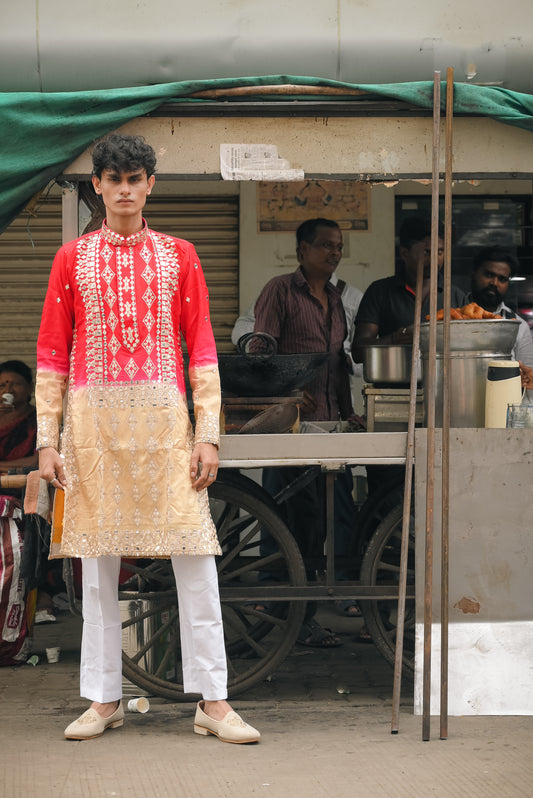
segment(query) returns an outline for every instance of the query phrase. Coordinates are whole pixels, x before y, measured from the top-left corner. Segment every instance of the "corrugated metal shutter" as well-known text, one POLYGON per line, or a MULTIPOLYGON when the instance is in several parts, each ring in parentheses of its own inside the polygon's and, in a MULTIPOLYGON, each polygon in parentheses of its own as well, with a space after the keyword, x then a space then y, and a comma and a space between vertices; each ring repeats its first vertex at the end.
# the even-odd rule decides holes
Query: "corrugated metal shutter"
POLYGON ((62 241, 61 197, 47 197, 38 204, 34 211, 35 215, 29 217, 27 213, 21 214, 0 237, 0 284, 2 308, 0 314, 0 362, 11 358, 23 360, 34 370, 36 363, 36 343, 42 309, 49 273, 54 256, 62 241))
POLYGON ((191 241, 195 246, 201 261, 210 297, 211 318, 218 352, 233 352, 234 348, 231 342, 231 332, 238 313, 239 212, 238 195, 227 196, 151 197, 146 209, 146 218, 151 228, 191 241))
MULTIPOLYGON (((21 359, 34 369, 36 362, 35 347, 50 268, 56 251, 61 245, 61 197, 48 197, 42 201, 29 223, 27 215, 22 213, 0 237, 0 281, 2 296, 2 309, 0 315, 0 361, 13 358, 21 359)), ((230 338, 232 326, 238 314, 238 229, 239 213, 237 196, 169 196, 151 198, 145 213, 150 227, 191 241, 195 244, 203 267, 210 295, 212 321, 219 352, 234 350, 230 338)))

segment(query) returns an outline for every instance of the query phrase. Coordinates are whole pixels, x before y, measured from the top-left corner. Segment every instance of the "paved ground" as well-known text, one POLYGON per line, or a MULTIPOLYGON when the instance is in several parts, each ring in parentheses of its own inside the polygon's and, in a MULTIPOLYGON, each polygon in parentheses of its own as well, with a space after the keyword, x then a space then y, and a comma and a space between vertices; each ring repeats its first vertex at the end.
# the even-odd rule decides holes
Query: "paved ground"
POLYGON ((151 699, 151 710, 145 715, 127 713, 124 726, 90 742, 68 742, 63 740, 63 728, 87 707, 78 696, 79 619, 60 613, 57 624, 35 627, 35 651, 41 658, 39 665, 0 669, 1 741, 0 795, 7 798, 37 795, 41 798, 152 798, 290 798, 415 797, 478 798, 533 795, 533 717, 450 717, 448 741, 438 740, 438 719, 433 720, 432 740, 421 742, 421 718, 411 715, 412 689, 404 688, 399 735, 390 735, 392 672, 373 646, 353 641, 362 621, 337 617, 329 607, 321 610, 323 620, 342 634, 343 647, 325 652, 298 646, 273 678, 234 700, 235 708, 261 730, 264 739, 259 745, 237 746, 192 734, 193 704, 170 704, 161 699, 151 699), (59 664, 47 664, 44 649, 51 645, 62 646, 59 664))

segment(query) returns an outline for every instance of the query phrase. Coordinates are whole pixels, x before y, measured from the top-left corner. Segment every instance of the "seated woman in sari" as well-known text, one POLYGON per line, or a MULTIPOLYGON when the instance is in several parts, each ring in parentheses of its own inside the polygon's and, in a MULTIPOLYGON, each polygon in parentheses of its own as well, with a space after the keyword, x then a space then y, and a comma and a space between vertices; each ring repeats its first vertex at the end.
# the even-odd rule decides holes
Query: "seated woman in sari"
POLYGON ((38 467, 38 456, 35 450, 36 436, 36 413, 35 408, 30 402, 33 390, 33 382, 31 370, 26 364, 18 360, 8 360, 0 364, 0 473, 5 473, 14 469, 29 469, 38 467))
MULTIPOLYGON (((38 455, 35 450, 37 426, 35 406, 30 403, 33 392, 33 381, 31 369, 21 360, 9 360, 0 363, 0 475, 15 471, 23 474, 38 469, 38 455)), ((46 573, 38 585, 37 604, 35 619, 36 623, 55 621, 53 601, 47 589, 46 573)), ((20 497, 20 491, 11 488, 0 489, 0 493, 14 495, 20 497)), ((49 571, 49 566, 45 565, 45 570, 49 571)))

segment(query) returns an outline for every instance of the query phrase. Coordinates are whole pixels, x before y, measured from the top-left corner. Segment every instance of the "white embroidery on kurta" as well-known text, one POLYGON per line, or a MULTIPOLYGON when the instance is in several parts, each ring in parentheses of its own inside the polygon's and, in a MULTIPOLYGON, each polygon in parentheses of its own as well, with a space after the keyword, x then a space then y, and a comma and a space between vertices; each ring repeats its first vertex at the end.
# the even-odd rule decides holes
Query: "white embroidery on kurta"
MULTIPOLYGON (((80 498, 90 508, 77 475, 79 449, 72 448, 73 428, 67 417, 64 430, 69 442, 65 452, 70 491, 65 512, 65 527, 77 532, 65 542, 64 555, 97 556, 116 553, 125 556, 166 556, 170 553, 203 554, 219 552, 205 492, 196 493, 185 512, 183 502, 190 501, 190 459, 193 442, 186 401, 175 383, 183 368, 183 357, 174 319, 179 317, 180 250, 172 238, 146 232, 143 247, 117 257, 117 250, 100 234, 80 240, 75 267, 77 286, 86 311, 86 347, 84 351, 83 384, 72 405, 82 417, 95 416, 90 425, 94 439, 88 444, 94 454, 92 485, 100 486, 102 500, 79 516, 80 498), (133 346, 138 335, 138 344, 134 352, 127 344, 133 346)), ((212 383, 205 380, 196 395, 200 405, 196 439, 218 441, 218 416, 209 406, 210 392, 203 389, 212 383)), ((71 388, 76 384, 76 372, 80 362, 71 359, 71 388)), ((129 249, 123 240, 112 241, 121 250, 129 249)), ((199 370, 212 380, 211 367, 199 370)), ((201 294, 199 313, 206 314, 201 294)), ((217 388, 213 381, 212 398, 216 398, 217 388)), ((84 433, 77 420, 76 434, 84 433)))

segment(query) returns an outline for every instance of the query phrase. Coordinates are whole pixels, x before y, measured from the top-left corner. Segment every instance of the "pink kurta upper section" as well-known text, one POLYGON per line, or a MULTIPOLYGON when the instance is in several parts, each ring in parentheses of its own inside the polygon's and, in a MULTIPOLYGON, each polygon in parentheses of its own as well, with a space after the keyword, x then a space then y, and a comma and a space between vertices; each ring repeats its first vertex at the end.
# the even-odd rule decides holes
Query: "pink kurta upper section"
POLYGON ((216 349, 209 316, 209 298, 199 260, 193 245, 186 241, 151 231, 145 225, 142 231, 124 240, 104 225, 101 231, 84 236, 62 247, 54 260, 44 307, 37 349, 38 370, 68 375, 70 391, 80 386, 149 381, 175 384, 183 394, 185 390, 180 329, 184 333, 192 369, 217 363, 216 349))

